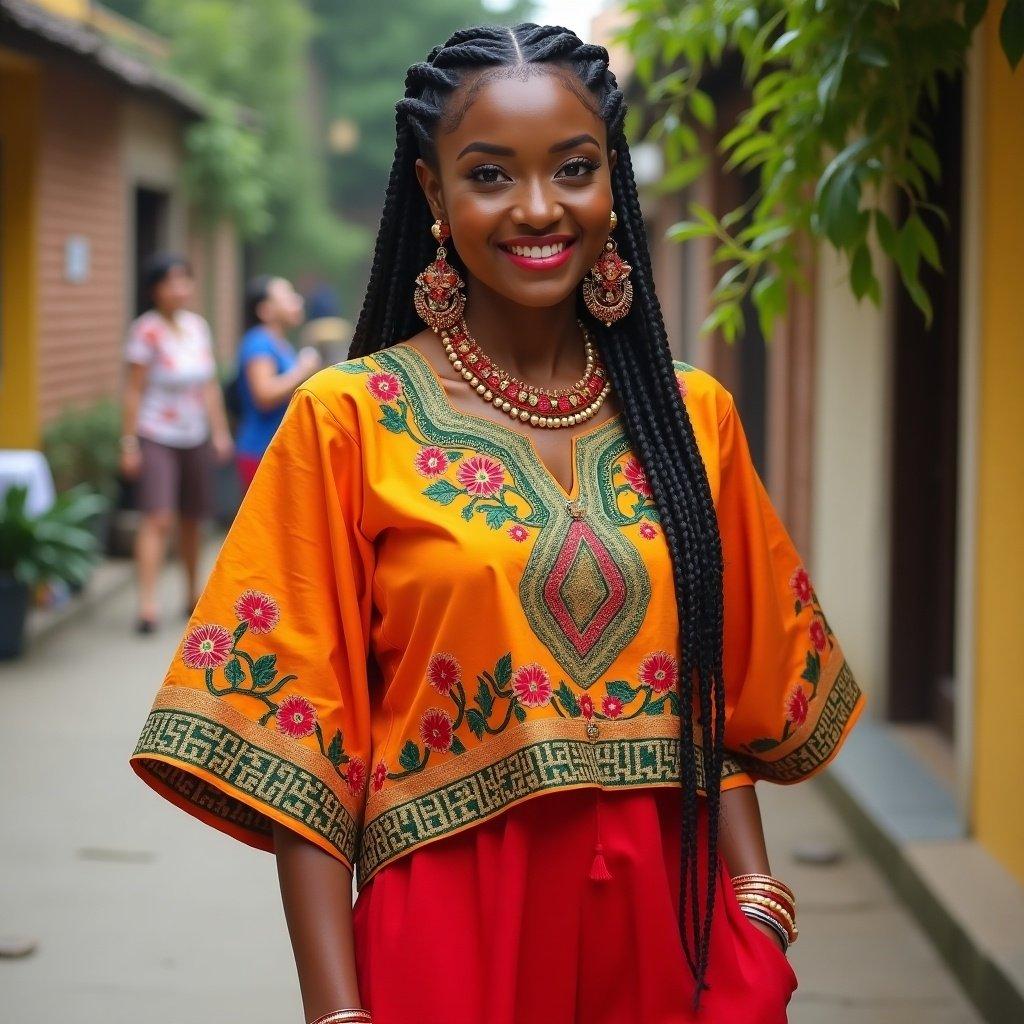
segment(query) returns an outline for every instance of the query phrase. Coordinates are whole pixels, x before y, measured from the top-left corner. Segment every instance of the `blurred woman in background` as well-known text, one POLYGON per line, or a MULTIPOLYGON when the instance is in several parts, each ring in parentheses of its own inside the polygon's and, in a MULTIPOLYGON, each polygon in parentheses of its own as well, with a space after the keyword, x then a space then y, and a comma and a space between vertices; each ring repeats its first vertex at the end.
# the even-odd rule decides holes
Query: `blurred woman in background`
POLYGON ((157 581, 175 519, 180 521, 180 551, 187 578, 186 613, 190 614, 198 593, 198 563, 201 523, 212 514, 212 460, 229 461, 233 448, 217 376, 209 327, 204 318, 186 308, 194 292, 192 269, 184 256, 159 252, 142 264, 141 277, 150 306, 129 328, 125 351, 128 368, 123 404, 121 469, 125 476, 137 481, 137 503, 142 516, 135 547, 139 592, 137 632, 150 633, 156 628, 158 614, 157 581))
POLYGON ((286 334, 302 323, 305 302, 287 279, 262 274, 249 282, 245 295, 246 329, 239 348, 237 397, 239 408, 236 462, 243 489, 247 489, 263 455, 283 417, 293 391, 319 368, 322 361, 316 349, 307 346, 296 352, 286 334))

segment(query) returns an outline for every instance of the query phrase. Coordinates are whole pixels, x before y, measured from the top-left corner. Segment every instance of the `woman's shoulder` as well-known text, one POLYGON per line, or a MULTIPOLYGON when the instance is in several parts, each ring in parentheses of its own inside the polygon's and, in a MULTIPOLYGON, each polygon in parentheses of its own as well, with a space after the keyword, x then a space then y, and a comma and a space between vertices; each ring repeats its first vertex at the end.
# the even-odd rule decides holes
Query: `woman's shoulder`
POLYGON ((681 394, 692 416, 698 412, 705 413, 708 420, 718 424, 732 407, 733 397, 726 387, 710 373, 680 359, 672 359, 681 394))
POLYGON ((371 412, 378 407, 370 389, 377 383, 376 376, 383 371, 372 355, 350 359, 327 366, 316 372, 299 387, 298 391, 314 401, 322 410, 355 437, 359 437, 361 423, 367 412, 371 412))

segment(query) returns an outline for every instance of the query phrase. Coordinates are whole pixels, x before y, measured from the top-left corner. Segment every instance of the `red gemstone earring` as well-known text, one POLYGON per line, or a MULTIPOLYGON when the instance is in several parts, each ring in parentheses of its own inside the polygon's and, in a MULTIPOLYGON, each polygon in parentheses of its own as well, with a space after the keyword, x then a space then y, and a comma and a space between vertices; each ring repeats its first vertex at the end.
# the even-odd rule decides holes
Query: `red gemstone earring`
MULTIPOLYGON (((587 309, 595 318, 608 326, 627 315, 631 307, 633 290, 629 275, 632 269, 617 252, 617 245, 609 234, 602 254, 588 273, 582 284, 583 299, 587 309)), ((614 230, 617 225, 617 216, 613 210, 611 214, 610 230, 614 230)))
POLYGON ((464 291, 465 284, 459 274, 447 261, 447 253, 443 242, 450 237, 450 227, 439 219, 430 227, 438 246, 435 258, 415 279, 414 305, 417 313, 435 333, 452 327, 462 319, 466 303, 464 291))

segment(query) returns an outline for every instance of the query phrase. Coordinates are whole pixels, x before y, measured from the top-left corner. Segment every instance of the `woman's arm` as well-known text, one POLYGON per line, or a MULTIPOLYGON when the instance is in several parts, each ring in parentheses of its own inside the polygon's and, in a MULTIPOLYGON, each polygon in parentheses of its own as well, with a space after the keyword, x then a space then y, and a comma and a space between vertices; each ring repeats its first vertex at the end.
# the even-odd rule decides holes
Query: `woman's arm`
POLYGON ((227 461, 232 455, 233 445, 224 402, 222 390, 218 380, 214 377, 204 385, 204 399, 211 430, 211 438, 217 457, 222 461, 227 461))
POLYGON ((352 923, 352 874, 345 865, 313 843, 274 821, 273 826, 277 863, 283 903, 298 974, 306 1019, 310 1021, 335 1010, 360 1006, 355 965, 352 923))
POLYGON ((255 405, 262 411, 270 411, 284 404, 298 386, 304 382, 320 366, 320 360, 311 351, 303 350, 299 352, 297 364, 291 369, 278 375, 273 357, 264 355, 254 356, 246 361, 245 368, 246 380, 255 405))
POLYGON ((125 439, 137 437, 138 415, 141 399, 147 376, 147 367, 143 364, 129 363, 123 394, 122 404, 121 453, 120 465, 121 471, 129 479, 137 475, 141 462, 141 458, 137 441, 131 442, 125 439))
MULTIPOLYGON (((721 799, 719 844, 722 855, 731 876, 752 873, 771 874, 759 805, 754 785, 743 785, 722 792, 721 799)), ((752 924, 781 945, 779 938, 769 926, 752 919, 752 924)))

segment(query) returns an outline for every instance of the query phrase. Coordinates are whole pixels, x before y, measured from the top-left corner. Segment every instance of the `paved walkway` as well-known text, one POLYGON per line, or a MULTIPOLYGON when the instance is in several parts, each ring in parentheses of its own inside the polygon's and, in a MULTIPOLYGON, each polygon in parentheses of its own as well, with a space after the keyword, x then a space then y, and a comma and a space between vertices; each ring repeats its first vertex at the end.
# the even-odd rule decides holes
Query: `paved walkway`
MULTIPOLYGON (((0 795, 0 932, 37 937, 38 951, 25 959, 0 961, 1 1018, 11 1024, 49 1024, 72 1019, 78 1024, 286 1024, 301 1021, 301 1006, 281 908, 274 858, 229 840, 155 797, 126 765, 153 696, 177 643, 182 623, 173 622, 153 637, 131 635, 132 594, 123 592, 40 643, 19 664, 0 663, 0 739, 5 779, 0 795)), ((929 946, 812 784, 787 788, 759 786, 776 871, 791 882, 801 899, 801 939, 791 952, 801 983, 791 1007, 791 1024, 977 1024, 978 1020, 929 946), (788 854, 795 846, 834 843, 847 855, 833 867, 796 866, 788 854)), ((180 605, 179 580, 164 579, 166 607, 180 605)))

